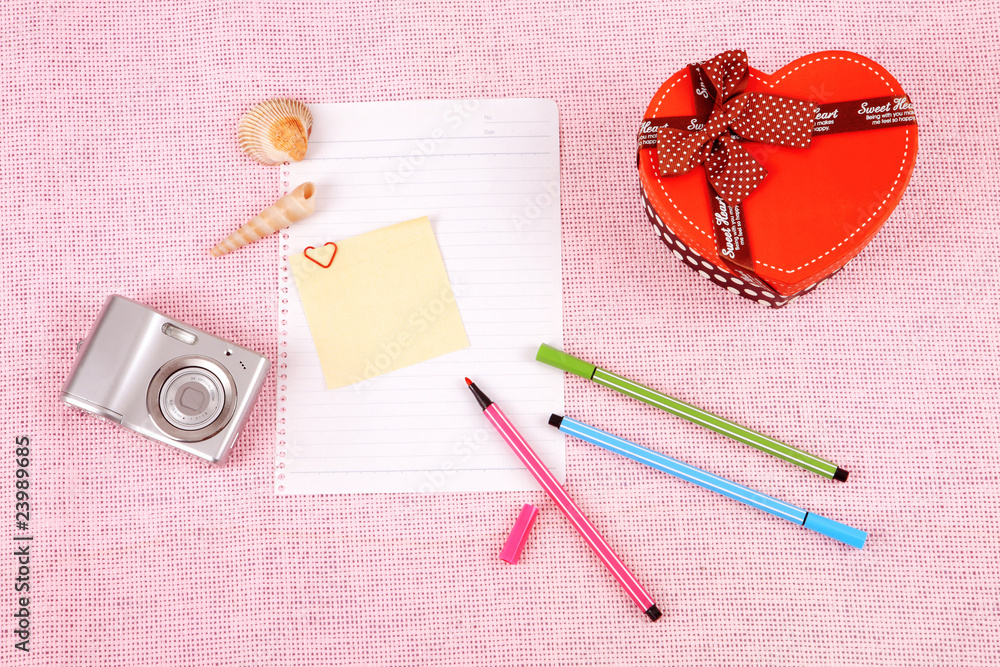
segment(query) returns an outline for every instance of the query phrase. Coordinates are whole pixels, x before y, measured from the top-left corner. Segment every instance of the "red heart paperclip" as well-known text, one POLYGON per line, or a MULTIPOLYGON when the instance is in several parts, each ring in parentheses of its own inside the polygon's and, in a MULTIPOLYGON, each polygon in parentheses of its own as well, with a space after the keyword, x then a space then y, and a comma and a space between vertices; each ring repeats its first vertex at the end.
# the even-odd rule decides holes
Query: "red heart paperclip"
POLYGON ((332 264, 333 260, 337 253, 337 245, 333 242, 327 242, 323 247, 332 245, 334 247, 334 251, 329 260, 325 265, 321 263, 309 255, 307 251, 317 249, 312 246, 307 246, 303 253, 306 258, 315 263, 322 268, 328 268, 332 264))

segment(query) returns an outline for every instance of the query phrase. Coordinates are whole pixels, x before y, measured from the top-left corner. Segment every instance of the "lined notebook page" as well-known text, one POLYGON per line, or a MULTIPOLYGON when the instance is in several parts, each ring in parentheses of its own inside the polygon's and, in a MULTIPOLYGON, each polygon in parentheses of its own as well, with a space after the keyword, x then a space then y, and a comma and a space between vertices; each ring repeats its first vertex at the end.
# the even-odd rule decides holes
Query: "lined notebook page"
MULTIPOLYGON (((486 420, 463 379, 468 376, 502 408, 558 479, 565 479, 565 436, 547 424, 548 415, 564 410, 563 375, 533 359, 540 342, 561 346, 562 316, 558 109, 550 100, 508 99, 504 100, 427 101, 311 105, 314 121, 307 160, 282 168, 284 192, 310 180, 317 185, 317 214, 284 230, 280 247, 278 396, 276 490, 278 494, 529 490, 540 488, 486 420), (424 215, 430 218, 471 344, 465 349, 336 390, 326 390, 315 347, 288 266, 287 255, 424 215)), ((421 318, 434 318, 434 304, 408 318, 417 327, 421 318)))

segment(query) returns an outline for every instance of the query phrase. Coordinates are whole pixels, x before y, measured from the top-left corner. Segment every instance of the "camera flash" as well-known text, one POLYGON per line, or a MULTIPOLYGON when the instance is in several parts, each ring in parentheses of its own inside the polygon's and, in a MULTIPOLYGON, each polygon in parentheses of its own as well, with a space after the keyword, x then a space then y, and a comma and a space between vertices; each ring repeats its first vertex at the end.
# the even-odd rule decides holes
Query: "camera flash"
POLYGON ((169 323, 164 323, 161 329, 163 333, 179 341, 193 346, 197 341, 197 336, 193 333, 180 328, 169 323))

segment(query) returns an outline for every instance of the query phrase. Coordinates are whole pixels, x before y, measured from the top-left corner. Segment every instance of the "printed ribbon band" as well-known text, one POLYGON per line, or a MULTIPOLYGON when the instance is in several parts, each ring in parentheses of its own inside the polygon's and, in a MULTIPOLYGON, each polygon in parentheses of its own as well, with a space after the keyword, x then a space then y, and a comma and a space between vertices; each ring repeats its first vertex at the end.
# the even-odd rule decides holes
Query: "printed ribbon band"
POLYGON ((708 179, 715 191, 729 206, 736 206, 751 193, 768 173, 741 144, 740 140, 803 148, 809 147, 817 112, 817 106, 811 102, 754 92, 745 92, 750 74, 745 51, 728 51, 700 64, 691 65, 692 77, 700 103, 712 102, 710 114, 702 129, 693 131, 660 127, 657 136, 657 150, 660 176, 681 175, 704 163, 708 179))

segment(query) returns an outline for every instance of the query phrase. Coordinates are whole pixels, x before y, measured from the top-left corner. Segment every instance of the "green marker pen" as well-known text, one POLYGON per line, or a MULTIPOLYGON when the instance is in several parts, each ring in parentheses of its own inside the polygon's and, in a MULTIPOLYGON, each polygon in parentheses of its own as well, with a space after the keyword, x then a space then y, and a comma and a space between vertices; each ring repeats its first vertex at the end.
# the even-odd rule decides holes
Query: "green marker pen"
POLYGON ((542 343, 535 359, 561 370, 577 375, 636 399, 740 442, 748 445, 829 479, 846 482, 849 472, 840 468, 835 464, 804 451, 656 391, 542 343))

